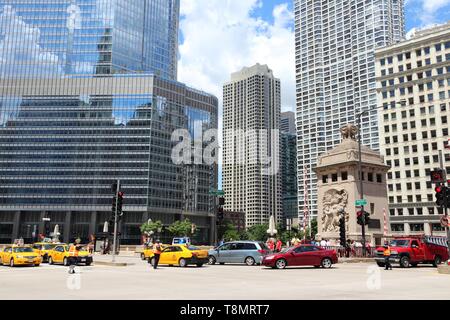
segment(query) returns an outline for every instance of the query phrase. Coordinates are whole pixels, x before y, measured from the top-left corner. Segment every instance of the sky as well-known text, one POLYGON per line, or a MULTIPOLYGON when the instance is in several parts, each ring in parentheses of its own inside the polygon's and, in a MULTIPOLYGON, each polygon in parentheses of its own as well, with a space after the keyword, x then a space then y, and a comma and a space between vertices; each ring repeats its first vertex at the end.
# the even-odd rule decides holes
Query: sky
MULTIPOLYGON (((281 79, 282 93, 282 111, 294 110, 295 104, 295 69, 294 64, 295 50, 294 46, 293 1, 279 0, 181 0, 179 80, 198 89, 214 94, 222 101, 222 85, 229 80, 231 73, 256 63, 267 64, 274 72, 275 76, 281 79)), ((411 33, 414 29, 426 27, 436 23, 442 23, 450 20, 450 0, 405 0, 406 33, 411 33)))
MULTIPOLYGON (((239 71, 245 66, 251 66, 257 63, 266 64, 273 70, 275 76, 281 79, 282 111, 295 111, 295 60, 293 0, 181 0, 180 40, 178 80, 192 87, 211 93, 218 97, 220 105, 219 118, 219 140, 222 132, 222 92, 223 84, 229 81, 231 73, 239 71)), ((436 24, 450 21, 450 0, 405 0, 406 31, 409 36, 414 30, 436 24)), ((222 152, 219 156, 219 172, 221 167, 222 152)), ((219 175, 219 189, 221 186, 221 175, 219 175)))

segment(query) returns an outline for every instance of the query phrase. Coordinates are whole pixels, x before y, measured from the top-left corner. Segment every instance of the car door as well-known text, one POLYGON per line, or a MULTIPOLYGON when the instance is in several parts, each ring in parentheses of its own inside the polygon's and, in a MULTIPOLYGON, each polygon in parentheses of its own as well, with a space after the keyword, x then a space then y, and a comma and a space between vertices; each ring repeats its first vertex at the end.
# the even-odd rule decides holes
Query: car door
POLYGON ((218 248, 217 258, 217 262, 220 263, 225 263, 229 262, 230 252, 231 247, 231 243, 227 243, 225 244, 224 244, 218 248))
POLYGON ((242 254, 243 256, 243 252, 244 246, 243 248, 243 243, 232 243, 230 247, 229 254, 229 259, 228 257, 229 263, 242 263, 244 260, 244 258, 241 259, 242 254))
POLYGON ((162 264, 170 264, 172 254, 174 254, 173 249, 175 247, 170 246, 166 248, 161 252, 159 263, 162 264))
POLYGON ((2 257, 2 263, 5 264, 9 264, 9 261, 12 254, 12 249, 11 247, 7 247, 6 249, 5 247, 2 257))
POLYGON ((424 253, 423 249, 419 246, 419 242, 417 240, 413 240, 412 242, 411 240, 411 250, 413 255, 412 260, 413 261, 423 261, 424 259, 424 253))
POLYGON ((305 251, 305 247, 303 246, 299 246, 295 248, 287 258, 288 262, 288 266, 289 265, 301 266, 306 265, 306 260, 304 255, 305 251))

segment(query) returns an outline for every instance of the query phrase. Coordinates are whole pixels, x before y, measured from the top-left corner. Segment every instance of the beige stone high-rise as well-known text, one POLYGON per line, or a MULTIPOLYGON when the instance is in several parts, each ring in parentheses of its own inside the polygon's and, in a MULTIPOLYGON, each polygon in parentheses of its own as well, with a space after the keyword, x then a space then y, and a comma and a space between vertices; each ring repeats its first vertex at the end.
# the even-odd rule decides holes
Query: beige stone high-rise
POLYGON ((246 219, 246 227, 267 223, 272 214, 278 222, 282 219, 281 185, 279 163, 279 133, 281 105, 280 96, 280 80, 274 77, 273 72, 265 65, 256 64, 231 75, 231 81, 225 84, 223 88, 223 173, 223 190, 225 194, 225 210, 230 211, 244 212, 246 219))
POLYGON ((421 31, 408 40, 376 51, 376 66, 378 97, 379 105, 384 107, 379 116, 380 148, 388 165, 392 167, 387 176, 391 229, 393 234, 407 235, 422 234, 446 235, 440 223, 440 215, 435 203, 434 188, 430 180, 430 171, 440 166, 439 151, 443 151, 443 161, 448 173, 450 172, 450 150, 446 149, 449 140, 450 118, 450 23, 421 31))

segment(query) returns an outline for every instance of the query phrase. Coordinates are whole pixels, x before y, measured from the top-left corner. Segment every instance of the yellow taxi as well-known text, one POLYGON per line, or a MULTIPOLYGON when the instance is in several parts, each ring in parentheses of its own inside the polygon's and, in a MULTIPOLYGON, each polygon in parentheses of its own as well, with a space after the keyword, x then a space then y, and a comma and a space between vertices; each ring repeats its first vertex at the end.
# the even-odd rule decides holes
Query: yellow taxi
MULTIPOLYGON (((149 260, 149 258, 153 256, 153 246, 146 246, 141 254, 141 259, 144 260, 149 260)), ((161 244, 161 246, 163 250, 170 245, 161 244)))
POLYGON ((50 251, 54 249, 57 245, 65 245, 62 243, 54 243, 44 242, 40 242, 38 243, 34 243, 33 246, 32 246, 36 253, 38 253, 42 258, 42 262, 44 263, 48 262, 48 255, 50 251))
MULTIPOLYGON (((208 250, 202 250, 196 247, 191 245, 184 245, 174 245, 168 246, 162 250, 160 257, 159 264, 172 266, 177 265, 181 267, 186 267, 189 265, 195 265, 198 267, 202 267, 206 263, 208 263, 208 250)), ((149 263, 153 265, 154 261, 153 252, 151 252, 149 258, 149 263)))
MULTIPOLYGON (((49 251, 48 256, 48 261, 50 265, 57 264, 62 264, 65 266, 69 266, 69 245, 65 244, 56 245, 53 249, 49 251)), ((81 263, 87 265, 85 266, 89 266, 93 263, 93 258, 91 254, 87 250, 84 246, 82 249, 78 251, 77 264, 81 263)))
POLYGON ((41 256, 34 251, 32 247, 26 246, 7 246, 1 253, 1 263, 4 265, 8 265, 12 267, 20 265, 25 265, 38 266, 41 264, 42 260, 41 256))

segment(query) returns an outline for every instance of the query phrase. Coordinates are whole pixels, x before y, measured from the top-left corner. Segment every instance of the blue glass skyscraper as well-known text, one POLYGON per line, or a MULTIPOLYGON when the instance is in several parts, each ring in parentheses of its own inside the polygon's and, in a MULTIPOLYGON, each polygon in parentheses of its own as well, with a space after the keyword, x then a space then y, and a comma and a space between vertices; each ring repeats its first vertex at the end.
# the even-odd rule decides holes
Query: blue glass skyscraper
MULTIPOLYGON (((176 81, 179 7, 179 0, 0 0, 0 243, 8 243, 17 236, 31 241, 33 230, 47 235, 58 224, 62 241, 71 241, 78 236, 86 242, 90 235, 102 232, 105 221, 111 221, 112 201, 111 184, 120 179, 125 196, 123 204, 124 215, 120 226, 122 243, 139 244, 141 235, 140 226, 149 219, 162 221, 165 226, 187 217, 197 225, 196 240, 202 243, 212 243, 215 225, 213 212, 214 198, 210 194, 210 189, 217 189, 217 166, 206 164, 176 164, 172 159, 172 151, 177 142, 171 140, 174 130, 184 129, 196 137, 218 126, 218 99, 212 95, 188 87, 176 81)), ((162 232, 162 240, 170 234, 162 232)))
POLYGON ((98 75, 125 73, 152 73, 166 79, 177 80, 177 68, 179 9, 179 0, 39 0, 32 1, 22 0, 0 0, 0 67, 3 76, 22 77, 37 77, 61 76, 73 74, 98 75))

